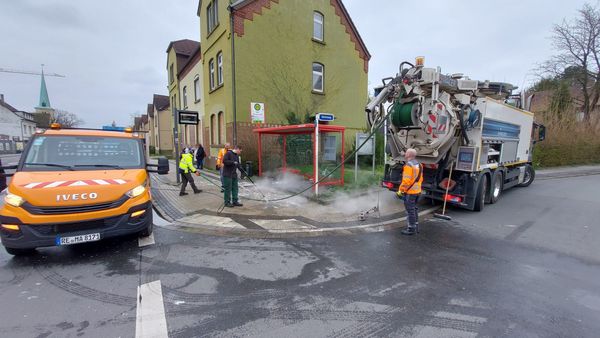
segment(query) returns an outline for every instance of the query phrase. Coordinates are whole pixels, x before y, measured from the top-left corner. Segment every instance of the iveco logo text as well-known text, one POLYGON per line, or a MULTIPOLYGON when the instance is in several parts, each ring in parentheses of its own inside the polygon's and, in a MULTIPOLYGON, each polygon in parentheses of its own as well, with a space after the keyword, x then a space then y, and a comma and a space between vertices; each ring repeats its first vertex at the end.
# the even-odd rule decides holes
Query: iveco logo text
POLYGON ((71 200, 72 201, 81 200, 96 199, 98 196, 98 194, 93 192, 91 193, 71 194, 60 194, 56 196, 58 202, 63 201, 67 201, 71 200))

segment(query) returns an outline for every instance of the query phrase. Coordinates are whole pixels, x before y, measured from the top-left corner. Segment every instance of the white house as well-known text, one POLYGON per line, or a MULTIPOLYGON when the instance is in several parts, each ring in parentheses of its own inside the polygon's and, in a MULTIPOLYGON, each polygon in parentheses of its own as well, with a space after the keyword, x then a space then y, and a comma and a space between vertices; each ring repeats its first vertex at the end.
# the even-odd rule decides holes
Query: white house
POLYGON ((35 132, 36 126, 34 119, 34 114, 18 110, 9 104, 4 99, 4 95, 0 93, 0 142, 0 152, 4 153, 18 151, 22 150, 23 145, 28 141, 35 132))

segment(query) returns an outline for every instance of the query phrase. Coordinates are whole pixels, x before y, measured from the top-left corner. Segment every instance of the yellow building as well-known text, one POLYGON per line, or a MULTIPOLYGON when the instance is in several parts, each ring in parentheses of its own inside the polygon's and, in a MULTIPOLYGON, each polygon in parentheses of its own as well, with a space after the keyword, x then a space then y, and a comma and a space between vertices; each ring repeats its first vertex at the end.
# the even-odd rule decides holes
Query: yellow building
POLYGON ((226 141, 235 142, 252 129, 250 123, 258 121, 271 124, 287 124, 291 116, 300 120, 320 112, 331 113, 336 116, 335 124, 346 126, 348 146, 355 132, 361 132, 366 126, 364 107, 368 100, 368 63, 370 55, 341 0, 316 1, 264 0, 239 0, 230 2, 226 0, 200 0, 197 13, 200 18, 200 28, 204 85, 204 117, 206 148, 213 157, 226 141), (259 118, 251 117, 253 103, 260 103, 263 107, 258 114, 259 118))

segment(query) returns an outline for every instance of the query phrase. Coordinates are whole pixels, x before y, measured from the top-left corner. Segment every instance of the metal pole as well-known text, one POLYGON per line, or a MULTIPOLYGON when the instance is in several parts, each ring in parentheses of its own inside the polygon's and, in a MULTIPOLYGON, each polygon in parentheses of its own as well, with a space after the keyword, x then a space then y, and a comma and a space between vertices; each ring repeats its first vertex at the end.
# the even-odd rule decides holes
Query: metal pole
MULTIPOLYGON (((358 170, 358 151, 356 151, 355 154, 355 160, 354 173, 355 183, 357 182, 358 170)), ((358 133, 357 131, 355 138, 355 149, 357 149, 359 145, 358 133)))
POLYGON ((318 192, 319 186, 318 182, 319 178, 319 166, 318 162, 319 140, 319 120, 318 113, 315 120, 316 125, 315 130, 315 158, 314 162, 315 168, 315 195, 318 196, 319 190, 318 192))
POLYGON ((235 64, 235 45, 234 41, 235 36, 234 27, 234 8, 231 6, 229 6, 230 14, 230 23, 231 45, 231 52, 232 58, 231 56, 232 78, 232 97, 233 105, 232 109, 233 113, 232 136, 233 145, 237 145, 237 127, 236 90, 235 64))
POLYGON ((372 173, 374 176, 375 172, 375 167, 376 149, 376 134, 373 134, 372 142, 373 146, 372 150, 372 173))
POLYGON ((180 174, 178 169, 179 149, 178 125, 177 114, 177 110, 175 107, 174 101, 172 104, 173 126, 173 138, 175 163, 176 171, 176 182, 179 183, 181 182, 180 174))
MULTIPOLYGON (((385 166, 387 158, 387 151, 386 153, 387 147, 387 137, 388 129, 387 124, 388 120, 387 117, 384 121, 384 138, 383 157, 383 165, 385 166)), ((384 107, 382 103, 380 106, 380 111, 385 117, 385 113, 384 115, 383 112, 384 107)))

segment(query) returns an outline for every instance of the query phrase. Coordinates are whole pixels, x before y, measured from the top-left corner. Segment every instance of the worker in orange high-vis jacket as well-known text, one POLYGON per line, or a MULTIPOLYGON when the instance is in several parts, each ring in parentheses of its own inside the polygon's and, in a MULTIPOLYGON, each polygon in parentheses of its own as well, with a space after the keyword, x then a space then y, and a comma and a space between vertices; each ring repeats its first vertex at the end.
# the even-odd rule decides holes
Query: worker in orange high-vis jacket
POLYGON ((418 202, 422 189, 421 187, 423 179, 423 169, 421 164, 416 160, 417 152, 415 149, 410 148, 405 151, 405 163, 403 168, 402 181, 397 193, 399 197, 403 199, 408 218, 408 225, 401 233, 404 235, 413 235, 418 232, 418 202))
POLYGON ((224 192, 224 186, 223 169, 224 165, 223 162, 223 158, 225 154, 229 151, 231 147, 230 143, 225 143, 224 148, 221 148, 218 153, 216 166, 220 173, 221 185, 221 192, 224 192))

